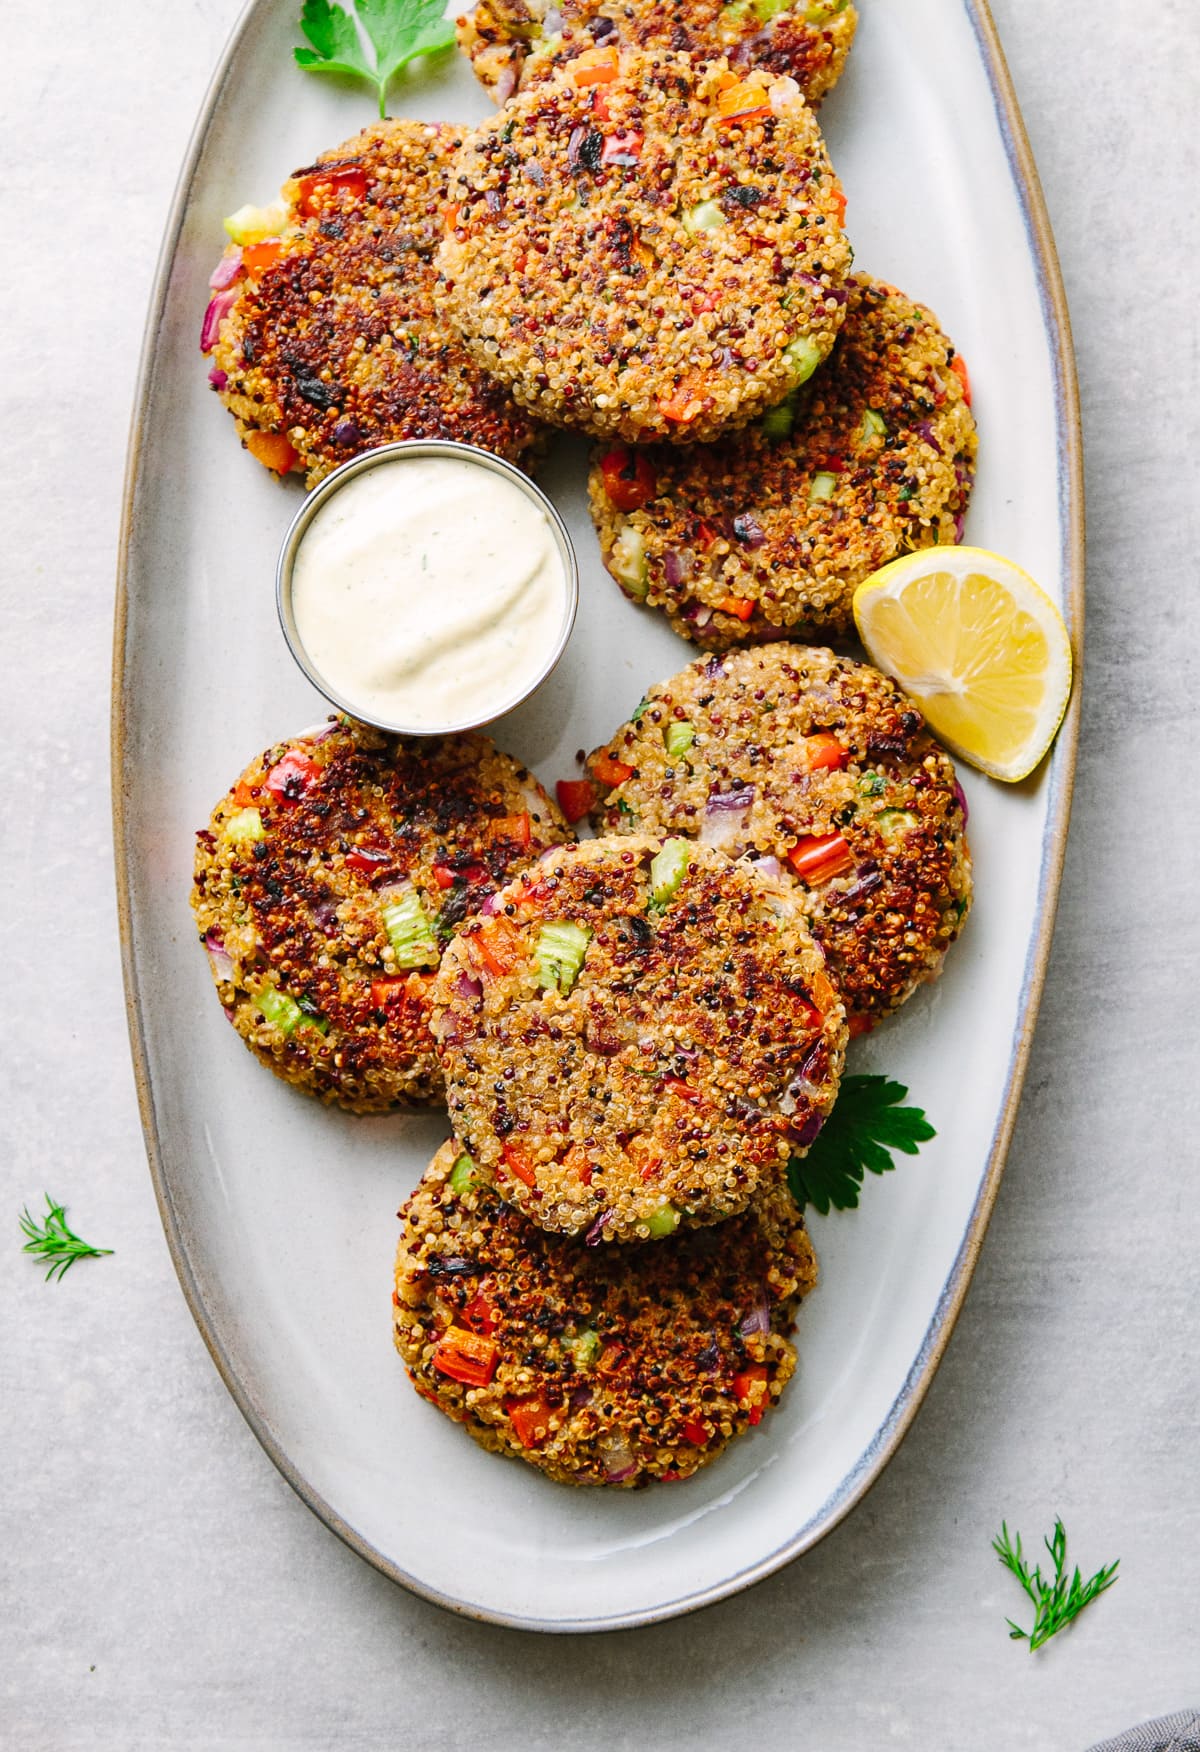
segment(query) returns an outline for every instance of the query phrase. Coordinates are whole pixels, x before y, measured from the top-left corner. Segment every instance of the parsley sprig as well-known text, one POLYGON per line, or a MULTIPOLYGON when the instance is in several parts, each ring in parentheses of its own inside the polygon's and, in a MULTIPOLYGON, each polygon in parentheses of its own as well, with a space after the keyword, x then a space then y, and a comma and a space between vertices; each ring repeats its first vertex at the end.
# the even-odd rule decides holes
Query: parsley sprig
POLYGON ((921 1108, 900 1106, 909 1093, 906 1087, 881 1075, 854 1075, 843 1078, 837 1103, 805 1156, 791 1158, 787 1171, 790 1188, 799 1207, 811 1204, 823 1215, 832 1209, 856 1209, 866 1170, 883 1175, 895 1167, 892 1150, 915 1155, 921 1145, 937 1135, 921 1108))
POLYGON ((380 118, 386 115, 386 87, 398 71, 416 56, 434 54, 454 45, 454 25, 445 15, 445 0, 356 0, 353 12, 333 0, 305 0, 299 25, 312 47, 295 47, 295 62, 305 71, 362 77, 377 90, 380 118), (368 39, 374 54, 368 57, 359 24, 368 39))
POLYGON ((1007 1620, 1012 1640, 1027 1640, 1031 1654, 1076 1618, 1081 1611, 1116 1582, 1119 1559, 1099 1571, 1085 1584, 1078 1566, 1068 1580, 1066 1565, 1066 1533, 1061 1519, 1056 1518, 1053 1536, 1042 1541, 1054 1565, 1053 1580, 1046 1579, 1037 1565, 1031 1570, 1023 1555, 1020 1536, 1010 1537, 1006 1523, 1002 1523, 1002 1532, 993 1542, 993 1548, 1002 1563, 1017 1579, 1035 1607, 1035 1619, 1031 1630, 1024 1630, 1011 1619, 1007 1620))
POLYGON ((45 1282, 57 1277, 59 1281, 72 1264, 79 1258, 111 1255, 113 1250, 93 1247, 72 1232, 65 1220, 65 1207, 44 1194, 49 1212, 41 1223, 25 1207, 20 1218, 21 1229, 28 1238, 23 1249, 43 1262, 50 1261, 45 1282))

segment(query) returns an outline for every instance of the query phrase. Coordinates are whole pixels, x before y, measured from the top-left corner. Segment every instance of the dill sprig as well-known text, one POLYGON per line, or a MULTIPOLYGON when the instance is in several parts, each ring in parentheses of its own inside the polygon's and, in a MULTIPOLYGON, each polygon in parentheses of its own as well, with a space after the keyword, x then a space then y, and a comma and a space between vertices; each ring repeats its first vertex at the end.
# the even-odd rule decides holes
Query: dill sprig
POLYGON ((1119 1559, 1099 1571, 1085 1584, 1077 1566, 1068 1581, 1066 1566, 1066 1533, 1060 1518, 1056 1518, 1053 1536, 1042 1541, 1054 1565, 1053 1580, 1046 1580, 1037 1564, 1031 1570, 1023 1555, 1020 1534, 1011 1539, 1005 1522, 1000 1535, 993 1542, 993 1548, 1004 1565, 1016 1578, 1035 1607, 1035 1621, 1027 1632, 1008 1618, 1012 1640, 1027 1640, 1031 1654, 1077 1617, 1079 1613, 1115 1583, 1119 1559))
POLYGON ((40 1224, 25 1207, 20 1218, 21 1229, 28 1238, 22 1250, 50 1263, 45 1282, 57 1277, 59 1281, 76 1259, 111 1255, 113 1250, 93 1247, 72 1232, 65 1220, 65 1207, 52 1200, 46 1193, 47 1215, 40 1224))

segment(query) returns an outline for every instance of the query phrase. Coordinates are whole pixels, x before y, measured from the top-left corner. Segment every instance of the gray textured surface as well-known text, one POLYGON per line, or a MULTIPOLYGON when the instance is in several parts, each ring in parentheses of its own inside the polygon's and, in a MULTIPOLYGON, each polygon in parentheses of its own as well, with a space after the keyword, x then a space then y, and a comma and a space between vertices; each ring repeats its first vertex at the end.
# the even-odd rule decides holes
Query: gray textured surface
POLYGON ((342 1548, 295 1499, 257 1448, 215 1374, 178 1292, 150 1191, 129 1072, 116 943, 107 800, 108 651, 120 481, 137 349, 160 231, 192 119, 238 0, 63 2, 5 17, 0 350, 9 440, 0 553, 6 791, 3 819, 4 1102, 0 1103, 0 1470, 0 1745, 37 1752, 364 1748, 717 1748, 752 1736, 762 1747, 837 1752, 886 1745, 1069 1752, 1200 1694, 1200 1313, 1194 1286, 1200 1219, 1192 1178, 1200 1133, 1197 710, 1196 134, 1192 103, 1200 34, 1196 1, 994 0, 1055 224, 1074 318, 1088 447, 1090 631, 1081 766, 1058 936, 1016 1140, 975 1284, 943 1367, 900 1455, 866 1503, 819 1549, 748 1595, 671 1626, 586 1641, 538 1639, 456 1621, 398 1591, 342 1548), (1121 1585, 1034 1661, 1003 1635, 1016 1592, 987 1549, 1001 1514, 1031 1535, 1062 1513, 1081 1563, 1122 1556, 1121 1585), (16 1250, 15 1213, 46 1186, 69 1201, 82 1230, 119 1251, 49 1289, 16 1250))

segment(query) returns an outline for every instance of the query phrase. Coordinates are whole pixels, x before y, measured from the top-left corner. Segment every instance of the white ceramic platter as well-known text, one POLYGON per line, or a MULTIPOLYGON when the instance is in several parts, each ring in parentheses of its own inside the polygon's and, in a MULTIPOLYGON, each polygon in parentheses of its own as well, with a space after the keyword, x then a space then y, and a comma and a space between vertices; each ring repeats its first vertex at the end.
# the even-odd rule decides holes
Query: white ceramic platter
MULTIPOLYGON (((132 1038, 152 1170, 179 1279, 224 1380, 268 1453, 316 1513, 379 1568, 428 1598, 470 1614, 525 1627, 576 1631, 647 1623, 717 1599, 764 1575, 813 1544, 862 1496, 894 1450, 930 1381, 966 1287, 1001 1170, 1046 961, 1068 809, 1076 717, 1070 714, 1052 759, 1033 780, 1009 790, 965 773, 979 898, 945 975, 852 1055, 903 1080, 939 1128, 936 1141, 865 1191, 860 1211, 813 1222, 823 1281, 800 1315, 800 1368, 779 1409, 693 1481, 634 1492, 573 1491, 484 1452, 413 1393, 391 1348, 390 1293, 397 1209, 447 1130, 437 1114, 359 1119, 320 1107, 277 1082, 249 1056, 220 1013, 187 908, 194 831, 246 761, 268 743, 323 716, 323 704, 296 670, 276 626, 272 566, 300 489, 274 481, 238 447, 230 419, 209 390, 196 339, 225 212, 271 198, 286 174, 372 119, 370 94, 304 76, 291 65, 295 3, 255 0, 238 26, 203 113, 168 230, 134 420, 117 625, 115 729, 117 848, 132 1038)), ((822 113, 860 265, 934 306, 970 364, 981 434, 980 467, 966 539, 1014 557, 1063 605, 1079 642, 1082 518, 1078 425, 1066 314, 1037 183, 984 0, 860 0, 862 26, 845 77, 822 113)), ((497 739, 553 785, 630 710, 644 689, 695 655, 656 618, 626 603, 602 570, 584 505, 584 446, 564 441, 542 479, 569 519, 580 554, 583 602, 569 654, 537 700, 497 727, 497 739)), ((392 96, 394 111, 432 118, 481 118, 488 104, 455 58, 392 96)))

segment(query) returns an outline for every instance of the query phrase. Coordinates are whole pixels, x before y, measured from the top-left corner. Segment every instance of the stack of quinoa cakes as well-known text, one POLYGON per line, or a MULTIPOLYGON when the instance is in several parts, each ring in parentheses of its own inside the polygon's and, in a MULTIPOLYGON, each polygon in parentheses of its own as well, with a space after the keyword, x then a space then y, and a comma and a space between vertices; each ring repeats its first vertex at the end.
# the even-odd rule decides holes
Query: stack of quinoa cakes
POLYGON ((245 769, 198 834, 192 904, 222 1009, 252 1052, 292 1087, 357 1113, 444 1103, 451 1133, 403 1207, 392 1298, 394 1341, 418 1393, 491 1450, 520 1458, 558 1482, 626 1488, 689 1477, 764 1418, 797 1368, 793 1326, 818 1266, 786 1169, 813 1144, 836 1100, 849 1039, 874 1028, 938 973, 972 903, 965 801, 951 762, 897 686, 847 651, 857 585, 903 552, 961 540, 977 452, 967 368, 932 312, 889 284, 853 270, 843 196, 814 112, 839 78, 857 26, 850 0, 482 0, 459 25, 459 44, 500 107, 478 127, 384 120, 292 175, 278 207, 235 214, 201 335, 213 386, 257 461, 314 485, 350 457, 401 438, 456 438, 533 469, 554 427, 593 438, 588 497, 604 567, 637 610, 657 610, 702 656, 648 691, 552 801, 531 773, 481 735, 398 739, 343 717, 268 748, 245 769), (576 844, 570 827, 587 816, 596 837, 576 844))

